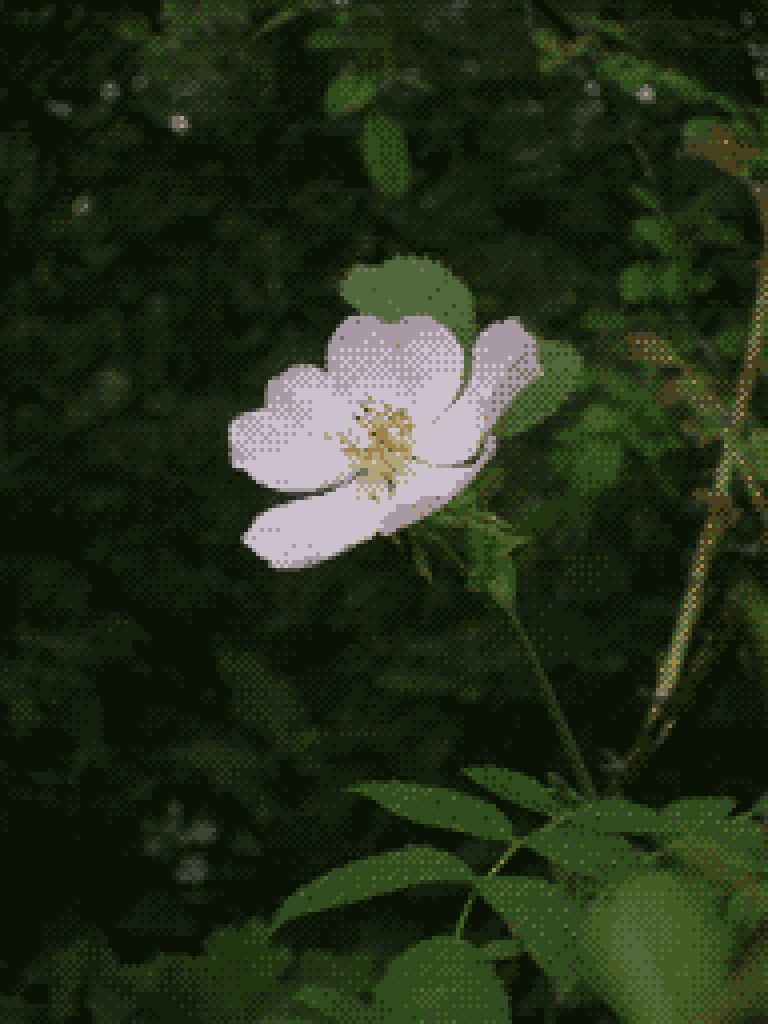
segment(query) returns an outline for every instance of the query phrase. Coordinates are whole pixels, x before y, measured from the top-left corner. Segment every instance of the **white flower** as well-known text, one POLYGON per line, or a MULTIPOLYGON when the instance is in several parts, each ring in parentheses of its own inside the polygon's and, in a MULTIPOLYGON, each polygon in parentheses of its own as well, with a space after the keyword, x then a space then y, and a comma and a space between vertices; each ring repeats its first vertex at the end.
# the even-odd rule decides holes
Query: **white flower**
POLYGON ((350 316, 339 327, 328 344, 326 370, 304 365, 292 367, 268 385, 266 408, 237 417, 229 427, 231 462, 260 484, 291 493, 310 492, 335 485, 335 489, 274 507, 255 520, 242 541, 276 569, 297 569, 334 556, 379 533, 387 535, 434 512, 466 487, 495 452, 495 439, 485 436, 517 392, 542 373, 535 352, 535 341, 515 319, 493 325, 477 338, 473 353, 472 377, 460 399, 454 400, 462 382, 464 352, 453 334, 430 316, 405 317, 395 324, 385 324, 373 316, 350 316), (485 439, 485 451, 472 466, 459 465, 474 456, 485 439))

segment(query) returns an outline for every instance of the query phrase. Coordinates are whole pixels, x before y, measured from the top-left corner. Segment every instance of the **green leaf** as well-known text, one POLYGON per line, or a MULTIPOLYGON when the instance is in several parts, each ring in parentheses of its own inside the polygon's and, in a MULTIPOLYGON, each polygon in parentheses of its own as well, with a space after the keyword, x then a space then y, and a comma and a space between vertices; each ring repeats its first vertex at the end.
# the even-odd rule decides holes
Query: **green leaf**
POLYGON ((619 278, 619 292, 622 299, 629 302, 640 302, 647 301, 655 297, 658 292, 658 268, 650 262, 645 261, 634 264, 624 269, 619 278))
POLYGON ((452 937, 436 936, 417 943, 389 962, 386 975, 374 988, 374 1010, 378 1018, 388 1021, 432 1021, 437 1022, 460 1021, 485 1021, 489 1024, 506 1024, 509 1020, 509 1002, 501 979, 497 977, 493 966, 482 951, 468 942, 452 937))
POLYGON ((619 428, 619 418, 616 412, 607 405, 597 403, 590 406, 581 416, 581 423, 585 432, 596 435, 615 433, 619 428))
POLYGON ((318 951, 310 949, 302 955, 298 968, 298 981, 302 987, 293 995, 294 1000, 301 999, 300 994, 305 986, 331 988, 341 995, 351 999, 357 998, 360 993, 372 991, 377 981, 376 960, 375 955, 354 953, 349 955, 330 954, 326 951, 318 951))
POLYGON ((594 437, 590 438, 585 435, 583 441, 571 441, 570 432, 562 431, 569 443, 566 449, 552 452, 548 458, 553 468, 567 477, 576 491, 583 496, 599 493, 617 482, 624 461, 624 451, 623 442, 619 439, 594 437))
POLYGON ((115 1024, 131 1013, 140 1015, 144 1004, 140 994, 147 993, 164 995, 168 1002, 163 1019, 241 1021, 264 1019, 263 1013, 292 990, 279 978, 296 962, 291 950, 270 945, 268 927, 256 917, 240 928, 230 927, 214 931, 204 942, 205 954, 201 956, 159 953, 149 963, 121 966, 112 978, 104 977, 104 981, 119 999, 106 1000, 102 988, 98 1019, 101 1024, 115 1024), (180 1017, 172 1017, 174 1008, 180 1017))
POLYGON ((674 224, 660 217, 640 217, 631 222, 630 235, 634 240, 649 243, 656 247, 660 252, 664 253, 671 248, 679 246, 679 239, 674 224))
POLYGON ((582 938, 581 949, 597 983, 596 990, 619 1017, 641 1024, 657 1024, 661 1021, 689 1021, 693 1007, 708 1007, 724 992, 727 966, 724 954, 728 946, 727 925, 720 915, 715 890, 699 879, 696 884, 667 872, 655 871, 633 877, 613 891, 607 891, 598 896, 581 925, 582 938))
POLYGON ((440 263, 429 258, 406 258, 398 256, 377 266, 369 267, 359 264, 350 269, 340 287, 341 296, 362 315, 373 315, 383 322, 394 323, 406 316, 429 315, 451 330, 465 349, 465 365, 471 372, 471 351, 475 328, 474 298, 468 287, 440 263))
POLYGON ((558 998, 564 1000, 580 977, 586 974, 579 941, 580 921, 583 911, 578 899, 570 895, 564 896, 562 889, 539 878, 493 876, 476 878, 475 889, 495 912, 501 916, 506 926, 522 940, 525 949, 539 966, 558 987, 558 998))
MULTIPOLYGON (((685 833, 681 840, 673 839, 666 846, 679 852, 684 848, 678 844, 689 842, 689 853, 683 856, 687 863, 703 865, 706 874, 708 860, 713 866, 718 861, 729 866, 729 875, 736 884, 739 878, 745 879, 751 874, 766 873, 765 854, 765 838, 762 826, 750 821, 727 817, 722 803, 718 806, 714 799, 710 805, 716 809, 704 816, 695 813, 692 817, 684 813, 674 818, 676 822, 685 821, 685 833), (712 840, 717 844, 717 851, 710 853, 705 846, 703 851, 699 844, 712 840)), ((675 804, 675 808, 679 810, 682 805, 675 804)))
POLYGON ((650 84, 649 77, 655 69, 646 62, 640 60, 625 52, 616 52, 608 55, 601 61, 597 65, 595 73, 598 79, 602 77, 615 80, 624 92, 631 93, 646 84, 650 84))
POLYGON ((484 801, 441 787, 425 787, 420 785, 397 782, 385 783, 375 782, 348 787, 344 792, 359 793, 369 797, 390 811, 411 821, 469 834, 477 838, 514 842, 517 838, 515 827, 498 808, 484 801))
POLYGON ((375 98, 382 80, 382 74, 370 73, 341 75, 330 84, 325 94, 325 103, 327 111, 332 114, 347 113, 359 110, 366 106, 375 98))
POLYGON ((534 41, 541 51, 538 60, 538 70, 544 74, 551 74, 568 64, 568 57, 567 53, 553 33, 547 30, 538 30, 534 36, 534 41))
POLYGON ((636 200, 649 209, 655 212, 659 211, 659 203, 655 196, 647 189, 636 185, 632 185, 628 188, 630 193, 636 200))
POLYGON ((489 580, 486 586, 487 591, 493 599, 503 610, 508 611, 512 608, 516 592, 516 567, 510 564, 500 568, 495 578, 489 580))
POLYGON ((525 542, 525 538, 509 537, 496 522, 477 522, 470 525, 468 532, 469 569, 469 589, 473 591, 487 591, 501 607, 507 609, 514 599, 516 572, 515 567, 508 560, 508 553, 525 542))
POLYGON ((715 886, 719 886, 725 878, 732 884, 752 884, 760 881, 760 870, 765 867, 762 826, 752 825, 752 829, 756 832, 759 845, 757 854, 739 848, 731 842, 731 849, 725 848, 721 834, 724 823, 712 834, 688 833, 681 837, 668 839, 664 844, 664 852, 678 856, 685 865, 686 874, 691 875, 695 871, 715 886))
POLYGON ((304 915, 363 901, 380 894, 394 892, 428 882, 472 884, 476 877, 463 861, 452 855, 428 846, 409 846, 407 849, 374 856, 332 871, 298 890, 286 900, 276 913, 269 931, 271 936, 286 922, 304 915))
POLYGON ((520 955, 524 952, 524 945, 520 939, 509 938, 500 940, 492 941, 482 947, 482 951, 487 959, 497 960, 514 958, 520 955))
POLYGON ((694 224, 700 239, 727 247, 740 248, 746 244, 744 236, 737 228, 723 224, 716 216, 712 215, 707 217, 700 217, 694 224))
POLYGON ((393 199, 401 199, 407 192, 411 176, 406 135, 401 123, 390 115, 369 113, 366 118, 362 136, 362 148, 364 162, 370 176, 379 189, 393 199))
POLYGON ((710 116, 699 116, 690 119, 683 125, 682 132, 684 144, 701 143, 709 143, 712 139, 712 131, 718 120, 710 116))
POLYGON ((219 1015, 226 1011, 226 1020, 233 1022, 260 1019, 255 1009, 263 1006, 264 998, 272 998, 279 993, 282 986, 278 979, 295 961, 295 955, 288 949, 270 944, 270 928, 256 916, 240 928, 231 925, 212 932, 204 943, 205 955, 193 958, 188 971, 188 985, 196 994, 207 1020, 221 1019, 219 1015))
POLYGON ((463 774, 498 797, 535 812, 555 816, 558 812, 558 805, 547 788, 525 774, 486 764, 462 769, 463 774))
POLYGON ((52 961, 50 987, 50 1003, 51 1015, 58 1024, 77 1014, 78 994, 88 979, 89 971, 89 962, 94 952, 91 938, 85 937, 73 940, 63 949, 54 954, 52 961))
POLYGON ((689 268, 682 262, 666 263, 658 272, 658 285, 660 294, 665 298, 671 301, 679 301, 686 297, 689 275, 689 268))
POLYGON ((540 502, 528 508, 508 523, 509 527, 515 534, 530 537, 540 536, 546 533, 558 520, 563 514, 567 506, 567 498, 557 497, 540 502))
POLYGON ((768 917, 768 882, 763 882, 746 889, 742 889, 735 893, 729 898, 726 909, 726 923, 728 927, 730 947, 728 951, 729 958, 737 955, 741 951, 739 947, 756 931, 764 918, 768 917))
POLYGON ((583 359, 575 348, 563 342, 538 340, 539 359, 544 375, 534 380, 519 392, 491 431, 499 437, 510 437, 529 429, 554 413, 575 392, 585 390, 591 382, 593 374, 585 367, 583 359))
POLYGON ((347 996, 343 995, 331 988, 306 985, 292 998, 304 1003, 311 1008, 327 1016, 340 1021, 361 1022, 374 1020, 374 1015, 359 1003, 347 996))
POLYGON ((575 872, 594 879, 601 884, 612 886, 623 883, 641 868, 646 868, 655 863, 653 855, 637 851, 622 835, 602 834, 599 825, 584 823, 583 815, 577 820, 568 816, 565 822, 558 823, 554 829, 540 830, 527 837, 526 846, 570 872, 575 872))

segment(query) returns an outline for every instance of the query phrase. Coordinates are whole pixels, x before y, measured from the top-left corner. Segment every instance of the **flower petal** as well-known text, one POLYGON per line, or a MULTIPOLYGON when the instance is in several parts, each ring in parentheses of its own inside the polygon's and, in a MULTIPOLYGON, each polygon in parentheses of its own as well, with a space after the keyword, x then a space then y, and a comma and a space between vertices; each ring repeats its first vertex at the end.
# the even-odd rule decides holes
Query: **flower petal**
POLYGON ((232 467, 243 470, 259 484, 289 492, 306 492, 335 484, 354 476, 355 472, 341 448, 337 433, 347 429, 351 415, 348 400, 334 393, 330 375, 314 366, 295 366, 269 382, 265 409, 246 413, 230 423, 229 434, 232 467))
POLYGON ((485 432, 489 431, 517 393, 543 373, 536 353, 536 341, 514 318, 494 324, 478 336, 474 346, 472 376, 463 394, 431 423, 426 424, 420 416, 413 437, 414 453, 434 465, 455 465, 473 456, 485 432))
POLYGON ((327 367, 339 390, 366 398, 370 395, 375 404, 389 403, 395 408, 417 409, 419 418, 431 419, 443 411, 456 395, 461 385, 464 362, 463 350, 453 333, 430 316, 408 316, 393 324, 384 323, 374 316, 350 316, 339 326, 332 337, 327 350, 327 367))
POLYGON ((330 558, 367 540, 377 533, 388 535, 425 517, 444 505, 468 485, 495 451, 495 438, 491 438, 482 457, 471 467, 432 469, 420 466, 417 475, 396 485, 394 494, 381 493, 379 502, 372 501, 367 490, 354 480, 326 494, 300 499, 272 508, 255 520, 243 537, 243 543, 279 570, 299 569, 330 558))

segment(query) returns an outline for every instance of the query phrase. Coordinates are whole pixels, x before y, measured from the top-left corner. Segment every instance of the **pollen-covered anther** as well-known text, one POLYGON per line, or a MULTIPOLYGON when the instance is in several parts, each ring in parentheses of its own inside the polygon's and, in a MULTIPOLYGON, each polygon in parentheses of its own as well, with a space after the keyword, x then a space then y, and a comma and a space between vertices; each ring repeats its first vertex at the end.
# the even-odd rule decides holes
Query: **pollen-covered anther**
POLYGON ((412 472, 409 465, 415 458, 412 451, 413 421, 405 409, 393 410, 391 405, 385 403, 383 412, 375 411, 370 395, 366 401, 359 401, 363 413, 354 418, 368 433, 369 443, 362 448, 355 444, 348 444, 349 436, 338 433, 346 447, 341 448, 349 458, 351 466, 366 475, 358 480, 358 487, 366 487, 370 492, 370 500, 380 501, 378 492, 386 485, 390 494, 394 492, 394 478, 396 474, 407 475, 412 472))

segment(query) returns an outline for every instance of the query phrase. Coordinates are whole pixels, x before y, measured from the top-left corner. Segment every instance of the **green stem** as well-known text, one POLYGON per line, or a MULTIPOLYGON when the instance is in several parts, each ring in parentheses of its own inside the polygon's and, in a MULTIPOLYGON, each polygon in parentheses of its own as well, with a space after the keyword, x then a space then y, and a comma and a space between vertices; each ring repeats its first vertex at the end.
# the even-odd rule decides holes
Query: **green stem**
POLYGON ((520 621, 510 613, 511 618, 520 638, 527 658, 533 669, 535 680, 546 704, 549 713, 555 725, 564 748, 575 774, 578 778, 582 792, 593 800, 598 800, 598 795, 555 693, 539 661, 535 651, 520 621))

